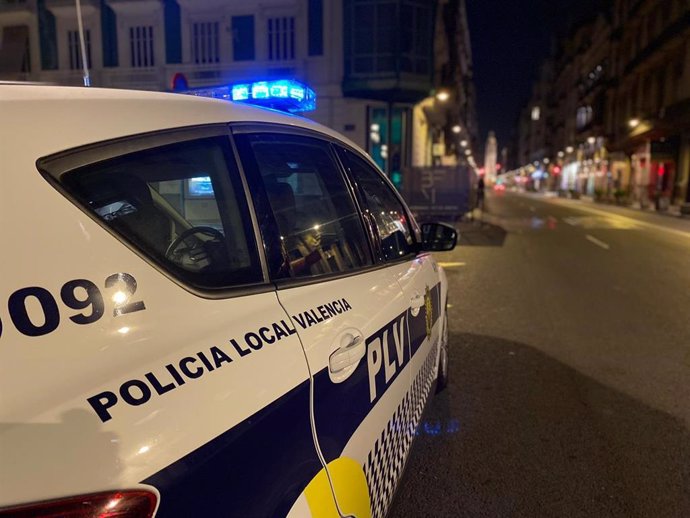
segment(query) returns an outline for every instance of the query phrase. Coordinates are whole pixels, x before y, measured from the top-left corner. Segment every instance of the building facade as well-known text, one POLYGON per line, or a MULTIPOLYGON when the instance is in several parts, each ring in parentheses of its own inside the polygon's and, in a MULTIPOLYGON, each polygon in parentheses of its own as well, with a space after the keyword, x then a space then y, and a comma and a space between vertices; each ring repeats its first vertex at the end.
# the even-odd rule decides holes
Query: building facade
MULTIPOLYGON (((275 78, 293 78, 309 84, 318 94, 317 109, 306 115, 343 133, 367 151, 396 184, 404 167, 412 163, 414 106, 431 95, 435 88, 449 80, 458 117, 469 128, 475 127, 474 116, 459 116, 474 111, 473 90, 465 85, 472 72, 464 0, 268 0, 253 2, 236 0, 81 0, 85 54, 92 86, 169 91, 275 78), (433 48, 447 46, 446 61, 439 64, 433 48), (444 15, 451 13, 452 23, 445 23, 444 15)), ((81 44, 74 0, 0 0, 0 80, 23 80, 82 86, 84 80, 81 44)))
POLYGON ((476 167, 473 151, 478 148, 478 129, 476 115, 476 93, 474 88, 471 44, 465 4, 465 0, 442 0, 436 13, 434 47, 434 92, 415 106, 413 113, 413 147, 412 166, 452 165, 468 164, 472 167, 476 167))
POLYGON ((654 204, 661 210, 672 204, 689 203, 688 178, 690 167, 690 3, 686 0, 619 0, 615 3, 613 15, 613 52, 615 68, 615 80, 610 89, 606 130, 610 140, 609 148, 623 158, 629 157, 629 181, 620 185, 632 198, 642 205, 654 204))
MULTIPOLYGON (((544 147, 534 138, 538 131, 528 121, 528 106, 523 110, 518 129, 519 157, 523 174, 527 174, 534 161, 546 159, 550 165, 546 168, 552 180, 549 185, 562 192, 578 193, 665 210, 671 205, 682 205, 690 202, 688 179, 690 172, 690 2, 686 0, 614 0, 606 12, 597 13, 573 29, 568 37, 561 42, 552 60, 554 66, 553 79, 546 95, 550 100, 552 121, 545 119, 547 135, 552 135, 552 142, 544 147)), ((538 104, 534 94, 530 106, 538 104)))

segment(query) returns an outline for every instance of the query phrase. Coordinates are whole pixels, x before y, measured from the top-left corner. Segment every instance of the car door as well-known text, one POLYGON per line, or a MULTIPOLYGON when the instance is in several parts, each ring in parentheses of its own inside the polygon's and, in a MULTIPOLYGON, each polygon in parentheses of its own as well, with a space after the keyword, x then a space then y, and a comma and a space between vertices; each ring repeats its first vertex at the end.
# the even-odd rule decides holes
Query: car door
POLYGON ((64 153, 38 162, 46 178, 82 210, 53 190, 50 215, 31 228, 48 253, 36 254, 35 249, 17 250, 8 265, 16 274, 1 295, 14 302, 17 326, 4 328, 3 394, 9 392, 2 418, 15 424, 2 432, 2 465, 14 467, 0 474, 0 493, 19 501, 34 499, 36 488, 50 488, 51 494, 70 495, 144 483, 160 491, 160 516, 286 516, 300 492, 323 469, 313 441, 310 417, 310 375, 296 331, 279 302, 262 261, 247 195, 233 155, 227 126, 221 125, 128 138, 64 153), (44 308, 46 325, 34 311, 37 296, 44 308), (25 376, 40 369, 42 376, 25 376))
POLYGON ((271 248, 266 254, 274 261, 268 267, 278 288, 278 296, 302 342, 312 378, 313 424, 317 441, 333 487, 340 512, 362 518, 381 515, 385 510, 400 476, 405 453, 412 434, 404 401, 410 387, 409 360, 408 305, 394 271, 384 267, 373 253, 368 224, 359 210, 351 188, 330 143, 318 135, 269 127, 263 129, 238 127, 234 131, 239 152, 251 183, 256 206, 265 207, 272 220, 261 225, 264 238, 271 248))
POLYGON ((438 266, 430 253, 417 253, 420 236, 416 224, 396 190, 378 170, 365 158, 354 150, 338 147, 338 154, 354 183, 362 205, 374 221, 382 257, 388 271, 396 278, 402 289, 407 306, 407 322, 409 329, 411 356, 411 391, 409 395, 411 410, 411 423, 416 428, 437 373, 441 332, 443 323, 439 321, 441 302, 441 286, 438 266))

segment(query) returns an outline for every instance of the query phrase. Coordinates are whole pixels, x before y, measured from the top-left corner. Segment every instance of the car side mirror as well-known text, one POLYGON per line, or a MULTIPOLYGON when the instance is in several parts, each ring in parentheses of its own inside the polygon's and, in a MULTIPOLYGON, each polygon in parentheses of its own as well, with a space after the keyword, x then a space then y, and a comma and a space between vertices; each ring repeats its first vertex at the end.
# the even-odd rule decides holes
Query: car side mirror
POLYGON ((447 224, 435 222, 425 223, 421 224, 422 236, 421 251, 448 251, 454 249, 457 243, 458 237, 458 233, 454 227, 447 224))

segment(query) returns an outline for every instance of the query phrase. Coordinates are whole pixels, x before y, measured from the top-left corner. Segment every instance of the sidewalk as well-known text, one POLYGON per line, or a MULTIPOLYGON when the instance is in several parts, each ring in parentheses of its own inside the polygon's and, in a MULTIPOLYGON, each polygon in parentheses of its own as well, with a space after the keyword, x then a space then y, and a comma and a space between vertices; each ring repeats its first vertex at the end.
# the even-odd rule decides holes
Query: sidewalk
MULTIPOLYGON (((630 206, 627 205, 623 206, 600 202, 596 202, 592 196, 581 196, 580 200, 594 204, 597 206, 607 206, 630 210, 631 211, 639 212, 663 216, 682 218, 679 206, 669 206, 668 211, 658 211, 653 207, 649 207, 644 209, 634 205, 630 206)), ((552 193, 544 193, 548 197, 552 193)), ((690 218, 686 219, 690 220, 690 218)))
POLYGON ((590 212, 608 213, 653 225, 664 227, 690 234, 690 217, 682 217, 677 207, 673 207, 667 212, 659 212, 652 209, 642 209, 596 202, 590 197, 583 196, 579 199, 561 198, 553 193, 516 192, 514 194, 564 206, 568 206, 590 212))

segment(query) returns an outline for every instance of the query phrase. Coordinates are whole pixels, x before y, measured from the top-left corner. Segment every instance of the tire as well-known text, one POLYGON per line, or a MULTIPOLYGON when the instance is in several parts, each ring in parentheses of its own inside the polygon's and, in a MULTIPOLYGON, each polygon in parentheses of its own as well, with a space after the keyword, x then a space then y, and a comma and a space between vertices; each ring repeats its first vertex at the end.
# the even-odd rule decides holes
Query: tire
POLYGON ((439 365, 438 365, 436 385, 436 394, 441 392, 448 386, 449 377, 448 338, 448 330, 447 313, 444 317, 442 334, 440 342, 439 365))

